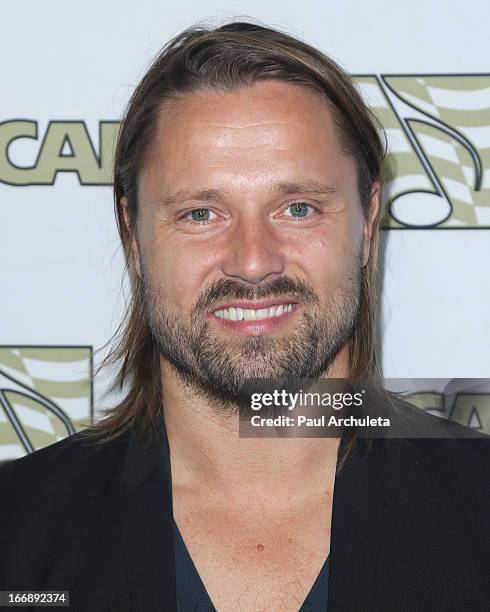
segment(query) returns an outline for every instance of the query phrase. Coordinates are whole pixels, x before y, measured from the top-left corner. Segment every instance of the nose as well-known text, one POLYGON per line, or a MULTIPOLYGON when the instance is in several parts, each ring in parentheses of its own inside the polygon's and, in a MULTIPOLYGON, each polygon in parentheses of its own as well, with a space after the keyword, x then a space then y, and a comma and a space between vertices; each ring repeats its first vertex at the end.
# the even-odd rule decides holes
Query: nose
POLYGON ((229 234, 222 266, 222 270, 225 276, 253 284, 258 284, 265 280, 269 280, 276 276, 284 274, 285 264, 285 259, 279 239, 270 223, 267 219, 252 215, 238 219, 233 230, 229 234))

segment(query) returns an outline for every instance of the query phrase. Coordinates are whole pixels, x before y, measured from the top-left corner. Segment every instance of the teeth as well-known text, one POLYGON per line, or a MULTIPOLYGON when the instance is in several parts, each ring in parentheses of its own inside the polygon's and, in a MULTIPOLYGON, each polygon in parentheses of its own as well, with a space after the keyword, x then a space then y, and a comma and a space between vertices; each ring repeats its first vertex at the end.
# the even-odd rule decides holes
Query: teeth
POLYGON ((269 309, 267 308, 265 309, 261 309, 256 311, 256 320, 261 320, 269 317, 269 309))
POLYGON ((294 308, 294 304, 288 304, 286 305, 279 305, 268 308, 253 310, 255 309, 248 309, 229 307, 231 308, 218 310, 214 312, 215 316, 230 320, 238 321, 242 320, 249 321, 261 320, 281 315, 288 312, 291 312, 294 308))
MULTIPOLYGON (((258 311, 248 309, 244 309, 243 313, 244 319, 245 321, 249 321, 256 320, 256 312, 258 311)), ((225 313, 228 311, 224 311, 225 313)))

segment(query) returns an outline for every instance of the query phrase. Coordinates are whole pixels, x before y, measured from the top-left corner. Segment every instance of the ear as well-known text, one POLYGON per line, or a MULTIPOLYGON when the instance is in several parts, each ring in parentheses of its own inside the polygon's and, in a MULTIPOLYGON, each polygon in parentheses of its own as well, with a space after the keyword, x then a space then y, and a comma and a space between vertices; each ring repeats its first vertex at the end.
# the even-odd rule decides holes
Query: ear
POLYGON ((134 259, 135 266, 138 276, 141 277, 140 256, 139 247, 134 229, 131 223, 128 206, 128 201, 125 195, 120 200, 120 205, 122 209, 123 216, 126 229, 130 238, 130 246, 134 259))
POLYGON ((380 211, 380 183, 374 182, 371 188, 370 201, 368 213, 366 216, 363 227, 363 240, 362 263, 362 267, 366 266, 369 260, 374 225, 380 211))

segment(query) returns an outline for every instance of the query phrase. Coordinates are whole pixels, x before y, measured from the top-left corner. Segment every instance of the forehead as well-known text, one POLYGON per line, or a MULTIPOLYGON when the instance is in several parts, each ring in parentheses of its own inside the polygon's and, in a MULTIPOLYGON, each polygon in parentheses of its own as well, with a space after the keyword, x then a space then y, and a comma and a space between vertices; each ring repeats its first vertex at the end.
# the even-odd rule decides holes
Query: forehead
POLYGON ((205 90, 186 95, 167 103, 160 113, 152 149, 140 178, 154 184, 162 180, 176 188, 189 181, 201 183, 214 180, 234 181, 237 187, 241 181, 276 178, 288 180, 299 176, 285 176, 312 174, 311 178, 328 178, 320 175, 327 173, 332 181, 336 181, 339 174, 345 174, 346 165, 353 164, 342 150, 331 112, 320 94, 301 86, 275 81, 262 81, 230 91, 205 90))

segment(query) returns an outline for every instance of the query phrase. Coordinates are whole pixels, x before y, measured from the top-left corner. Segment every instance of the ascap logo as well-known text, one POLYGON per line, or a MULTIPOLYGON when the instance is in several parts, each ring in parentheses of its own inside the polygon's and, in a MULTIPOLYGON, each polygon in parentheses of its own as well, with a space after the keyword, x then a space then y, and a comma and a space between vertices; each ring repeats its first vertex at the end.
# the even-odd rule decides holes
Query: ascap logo
POLYGON ((0 348, 0 462, 15 459, 58 441, 88 425, 93 417, 92 380, 92 347, 53 346, 47 347, 5 346, 0 348))
MULTIPOLYGON (((383 227, 387 229, 427 228, 448 229, 490 228, 490 74, 421 75, 359 75, 355 77, 361 91, 372 111, 386 130, 388 141, 388 153, 384 170, 385 182, 383 227)), ((14 186, 53 185, 59 172, 77 173, 80 185, 110 185, 114 150, 119 124, 112 121, 99 121, 98 146, 95 146, 84 121, 50 121, 41 140, 38 121, 19 119, 0 123, 0 181, 14 186), (39 143, 34 163, 26 163, 26 145, 28 141, 39 143)))
POLYGON ((38 121, 19 119, 0 123, 0 181, 14 186, 53 185, 58 172, 73 172, 77 174, 81 185, 110 185, 115 143, 120 123, 113 121, 99 121, 99 153, 97 153, 84 121, 50 121, 40 144, 35 162, 30 166, 21 166, 15 159, 11 152, 15 145, 26 139, 39 141, 39 130, 38 121))

